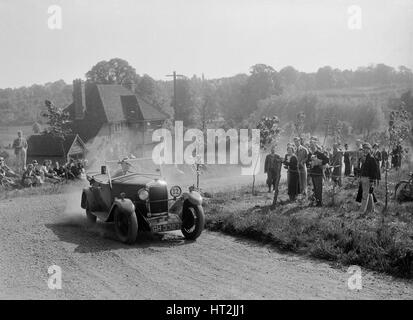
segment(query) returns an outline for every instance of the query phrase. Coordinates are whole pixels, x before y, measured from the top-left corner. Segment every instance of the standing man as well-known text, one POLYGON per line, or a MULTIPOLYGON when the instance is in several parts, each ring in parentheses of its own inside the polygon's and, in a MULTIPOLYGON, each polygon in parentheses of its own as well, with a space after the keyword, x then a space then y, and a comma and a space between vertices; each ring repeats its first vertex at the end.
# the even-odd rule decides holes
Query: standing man
POLYGON ((401 167, 402 153, 403 150, 401 144, 399 140, 399 143, 393 149, 391 154, 392 156, 392 167, 394 167, 396 171, 401 167))
POLYGON ((278 195, 278 187, 280 179, 280 175, 281 171, 282 161, 281 157, 277 154, 275 153, 275 149, 273 146, 271 149, 271 153, 266 156, 264 169, 264 173, 267 173, 267 178, 268 192, 271 192, 271 186, 272 186, 275 193, 274 196, 275 201, 278 195))
MULTIPOLYGON (((378 167, 377 162, 374 158, 372 154, 372 149, 370 143, 364 143, 363 146, 363 150, 365 157, 361 167, 360 174, 361 178, 360 178, 362 189, 362 200, 360 209, 362 213, 366 213, 368 206, 368 200, 370 191, 378 177, 377 178, 378 167)), ((372 211, 374 211, 374 201, 372 201, 372 211)))
POLYGON ((356 177, 360 177, 360 174, 361 160, 363 156, 363 150, 362 145, 363 145, 360 139, 357 139, 356 142, 356 150, 354 153, 354 167, 353 165, 354 175, 356 177))
POLYGON ((388 153, 385 149, 385 147, 383 147, 381 153, 381 157, 382 161, 381 163, 381 167, 383 170, 384 172, 384 170, 389 168, 389 164, 388 159, 389 158, 388 153))
POLYGON ((22 131, 19 130, 17 133, 18 137, 13 141, 13 146, 16 157, 17 163, 17 168, 18 172, 23 172, 27 169, 26 168, 27 150, 28 146, 26 139, 23 136, 22 131))
POLYGON ((344 154, 344 163, 345 167, 344 174, 346 176, 350 176, 351 172, 351 168, 350 153, 348 150, 348 146, 347 142, 344 146, 345 149, 344 154))
POLYGON ((379 146, 376 142, 373 146, 373 150, 372 155, 375 160, 376 160, 377 164, 377 168, 378 172, 377 173, 376 186, 379 186, 379 183, 381 179, 380 162, 382 161, 381 152, 379 149, 379 146))
POLYGON ((316 146, 315 142, 313 140, 310 145, 311 155, 310 154, 311 159, 310 164, 310 177, 311 175, 314 190, 314 194, 316 202, 316 206, 322 207, 322 200, 323 178, 323 168, 328 162, 328 158, 324 154, 324 153, 320 151, 321 148, 316 146))
POLYGON ((299 185, 299 193, 305 196, 306 198, 307 194, 307 172, 306 163, 308 159, 308 155, 309 153, 308 149, 304 146, 300 137, 295 137, 294 139, 294 143, 296 147, 296 154, 298 163, 299 185))
POLYGON ((339 144, 334 142, 333 147, 333 152, 331 160, 331 164, 333 168, 332 177, 333 182, 337 184, 340 188, 342 184, 342 165, 343 153, 341 149, 339 148, 339 144))

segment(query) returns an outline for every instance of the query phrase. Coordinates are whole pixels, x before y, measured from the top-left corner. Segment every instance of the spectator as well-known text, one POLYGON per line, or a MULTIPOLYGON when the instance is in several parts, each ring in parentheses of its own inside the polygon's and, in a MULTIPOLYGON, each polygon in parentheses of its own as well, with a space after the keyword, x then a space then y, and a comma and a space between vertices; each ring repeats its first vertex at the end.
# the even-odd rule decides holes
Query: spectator
POLYGON ((393 149, 391 153, 392 159, 392 167, 397 171, 401 166, 402 150, 403 150, 401 145, 400 142, 393 148, 393 149))
POLYGON ((33 168, 35 174, 38 178, 39 181, 38 181, 40 185, 44 183, 45 179, 45 177, 41 169, 41 167, 38 163, 37 160, 32 160, 33 168))
POLYGON ((363 156, 363 154, 362 143, 360 139, 357 139, 356 142, 356 151, 354 152, 353 167, 354 175, 355 177, 359 177, 360 176, 361 160, 363 156))
POLYGON ((381 153, 379 149, 379 145, 378 144, 374 144, 373 147, 373 154, 372 152, 373 157, 376 161, 377 165, 377 170, 378 170, 377 174, 377 178, 375 182, 376 185, 378 186, 381 179, 380 162, 381 161, 382 161, 381 153))
POLYGON ((323 179, 323 167, 328 163, 328 159, 321 150, 321 147, 319 146, 313 141, 310 145, 311 154, 310 155, 310 175, 312 180, 316 205, 316 206, 322 207, 322 201, 323 179))
POLYGON ((339 144, 334 142, 333 147, 333 152, 332 157, 330 161, 333 171, 332 172, 332 179, 334 183, 341 187, 342 183, 342 165, 343 153, 341 149, 339 148, 339 144))
POLYGON ((308 154, 309 152, 307 148, 303 146, 302 139, 298 137, 294 137, 294 141, 296 149, 296 154, 298 162, 299 184, 299 192, 305 196, 307 195, 307 170, 306 163, 308 159, 308 154))
POLYGON ((17 171, 20 172, 24 171, 26 168, 27 151, 28 145, 26 140, 23 136, 22 130, 21 132, 20 129, 17 133, 18 137, 13 141, 13 146, 16 157, 17 163, 17 171))
POLYGON ((271 149, 271 153, 266 156, 265 161, 264 169, 264 173, 267 173, 267 178, 266 182, 268 186, 268 192, 271 192, 271 187, 273 187, 274 192, 278 192, 278 186, 280 178, 281 168, 281 159, 279 155, 275 153, 275 149, 273 146, 271 149))
POLYGON ((45 160, 43 163, 43 164, 40 169, 45 181, 55 183, 61 181, 61 178, 57 176, 56 172, 53 169, 51 165, 51 160, 45 160))
POLYGON ((0 185, 5 186, 17 187, 18 186, 16 182, 11 178, 14 178, 18 176, 5 164, 5 161, 3 157, 0 157, 0 185))
POLYGON ((285 156, 284 162, 284 166, 288 171, 287 173, 288 193, 290 201, 295 201, 297 194, 299 194, 299 178, 298 163, 298 159, 294 152, 294 148, 292 146, 288 146, 287 149, 287 153, 285 156))
MULTIPOLYGON (((373 185, 375 180, 377 180, 377 174, 378 170, 376 161, 372 155, 372 149, 370 143, 366 143, 363 145, 363 149, 365 156, 364 161, 363 161, 360 173, 360 179, 362 190, 362 198, 361 205, 360 209, 363 214, 367 212, 369 195, 373 192, 373 185)), ((371 210, 374 211, 374 201, 370 204, 372 205, 371 210)))
POLYGON ((63 168, 63 167, 60 166, 59 162, 56 161, 53 170, 58 177, 65 177, 65 172, 63 168))
POLYGON ((389 163, 388 161, 389 157, 388 153, 383 146, 381 153, 381 167, 384 171, 384 169, 388 169, 389 167, 389 163))
POLYGON ((344 174, 346 176, 350 176, 351 172, 351 168, 350 153, 348 150, 348 146, 347 142, 344 146, 345 151, 344 152, 344 163, 345 167, 344 174))
POLYGON ((32 163, 28 165, 26 170, 23 174, 22 179, 22 184, 27 187, 37 186, 41 185, 40 177, 36 174, 34 167, 34 166, 32 163))

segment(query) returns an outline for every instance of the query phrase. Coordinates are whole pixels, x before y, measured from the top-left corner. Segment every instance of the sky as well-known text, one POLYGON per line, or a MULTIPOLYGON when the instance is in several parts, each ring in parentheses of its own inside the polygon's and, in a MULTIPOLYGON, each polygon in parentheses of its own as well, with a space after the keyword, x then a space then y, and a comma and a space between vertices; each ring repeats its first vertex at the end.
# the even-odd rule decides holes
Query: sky
POLYGON ((138 74, 148 74, 155 79, 170 79, 165 76, 173 71, 190 77, 194 74, 208 78, 228 77, 241 73, 248 73, 251 66, 257 63, 266 63, 277 70, 290 65, 303 72, 316 72, 318 68, 328 65, 341 69, 353 69, 370 64, 383 63, 395 67, 403 65, 413 69, 413 0, 144 0, 0 0, 0 88, 26 86, 36 83, 41 84, 62 79, 69 83, 76 78, 85 78, 85 73, 99 61, 117 57, 127 60, 136 70, 138 74), (48 8, 53 5, 61 7, 62 29, 49 29, 52 13, 48 13, 48 8), (354 12, 348 10, 353 4, 361 9, 361 29, 349 28, 349 19, 354 22, 354 12))

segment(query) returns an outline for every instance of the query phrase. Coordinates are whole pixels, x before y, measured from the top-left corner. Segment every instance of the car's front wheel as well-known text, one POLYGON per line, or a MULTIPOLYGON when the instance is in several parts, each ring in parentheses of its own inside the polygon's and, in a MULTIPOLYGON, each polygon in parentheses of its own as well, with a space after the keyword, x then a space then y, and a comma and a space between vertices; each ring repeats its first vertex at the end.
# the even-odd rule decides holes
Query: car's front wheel
POLYGON ((135 241, 137 236, 138 230, 138 224, 136 214, 133 212, 129 212, 121 210, 116 208, 114 212, 114 222, 116 234, 119 240, 124 243, 131 244, 135 241))
POLYGON ((205 218, 202 206, 197 206, 190 204, 184 204, 182 214, 182 225, 181 230, 185 238, 189 240, 194 240, 199 237, 202 232, 204 228, 205 218))

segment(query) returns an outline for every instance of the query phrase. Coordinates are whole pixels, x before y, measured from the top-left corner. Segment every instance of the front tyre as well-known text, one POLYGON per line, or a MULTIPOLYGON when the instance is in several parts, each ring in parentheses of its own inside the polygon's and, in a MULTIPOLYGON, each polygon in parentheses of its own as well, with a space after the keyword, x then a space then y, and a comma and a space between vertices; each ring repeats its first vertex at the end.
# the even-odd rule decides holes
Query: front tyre
POLYGON ((131 212, 123 211, 118 208, 116 208, 114 212, 114 219, 115 231, 118 238, 121 242, 128 244, 132 244, 136 240, 138 232, 138 225, 137 218, 135 212, 131 212))
POLYGON ((202 206, 196 206, 191 204, 185 203, 183 207, 182 216, 182 226, 181 231, 186 239, 190 240, 194 240, 199 237, 203 230, 204 229, 205 217, 202 206))

